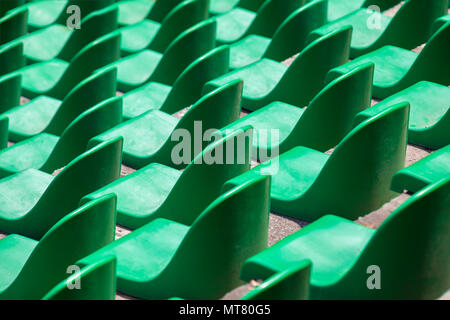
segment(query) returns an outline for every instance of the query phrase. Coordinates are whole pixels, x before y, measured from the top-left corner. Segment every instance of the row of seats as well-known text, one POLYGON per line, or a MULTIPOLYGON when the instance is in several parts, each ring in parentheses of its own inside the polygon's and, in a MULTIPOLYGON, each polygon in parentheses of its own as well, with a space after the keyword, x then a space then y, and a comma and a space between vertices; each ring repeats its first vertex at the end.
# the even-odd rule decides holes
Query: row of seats
POLYGON ((94 0, 37 1, 5 0, 0 5, 0 231, 11 233, 0 242, 0 299, 114 299, 117 291, 144 299, 218 299, 247 280, 261 280, 261 284, 242 299, 435 298, 450 288, 449 268, 450 109, 450 69, 447 63, 450 29, 449 0, 406 0, 393 18, 375 10, 373 4, 383 11, 401 2, 394 0, 359 1, 327 0, 94 0), (312 223, 267 249, 270 211, 312 223), (376 231, 351 221, 377 209, 405 190, 412 195, 376 231), (174 163, 173 154, 179 144, 172 137, 181 130, 194 137, 200 120, 203 130, 214 129, 214 139, 187 142, 186 161, 174 163), (404 169, 407 143, 438 151, 404 169), (377 265, 382 270, 383 290, 367 290, 367 267, 377 265), (70 5, 78 5, 83 16, 80 29, 70 29, 65 25, 70 5), (114 241, 116 223, 134 231, 114 241), (138 170, 121 178, 121 163, 138 170), (66 270, 76 264, 82 271, 69 277, 66 270), (81 280, 82 290, 68 288, 68 283, 81 280), (281 62, 298 53, 289 66, 281 62), (426 42, 420 53, 409 51, 426 42), (278 141, 266 133, 276 131, 278 141), (262 164, 252 168, 251 158, 262 164), (372 97, 382 100, 372 107, 372 97), (241 109, 251 112, 241 117, 241 109), (173 114, 187 110, 181 117, 173 114))

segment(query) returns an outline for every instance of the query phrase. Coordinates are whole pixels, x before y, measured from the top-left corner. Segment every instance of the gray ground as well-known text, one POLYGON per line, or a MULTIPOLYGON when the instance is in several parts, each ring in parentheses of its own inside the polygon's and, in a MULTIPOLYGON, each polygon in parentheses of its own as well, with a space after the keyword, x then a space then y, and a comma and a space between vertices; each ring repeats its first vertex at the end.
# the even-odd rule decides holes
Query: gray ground
MULTIPOLYGON (((269 246, 270 246, 302 228, 309 223, 298 220, 271 213, 269 224, 269 246)), ((377 210, 356 220, 357 223, 361 224, 374 229, 378 228, 385 219, 400 205, 410 197, 406 194, 398 194, 400 195, 377 210)), ((412 145, 408 145, 405 165, 408 166, 429 155, 433 151, 412 145)), ((238 288, 237 288, 223 297, 223 299, 238 299, 261 282, 255 280, 238 288)), ((116 239, 120 238, 131 232, 129 229, 119 226, 116 227, 116 239)), ((392 17, 396 13, 403 2, 384 13, 392 17)), ((122 177, 136 170, 126 166, 122 166, 122 177)), ((121 300, 136 299, 120 293, 118 293, 116 299, 121 300)), ((440 298, 450 301, 450 290, 440 298)), ((187 109, 177 112, 176 117, 181 117, 186 113, 187 109)), ((282 62, 287 65, 291 64, 295 56, 282 62)), ((8 234, 0 231, 0 240, 8 234)), ((412 51, 419 52, 423 49, 423 45, 412 51)), ((244 109, 240 117, 248 114, 244 109)), ((24 97, 20 103, 24 103, 28 100, 24 97)), ((372 105, 377 103, 377 100, 373 100, 372 105)), ((118 92, 118 96, 123 93, 118 92)), ((332 153, 331 149, 328 153, 332 153)))

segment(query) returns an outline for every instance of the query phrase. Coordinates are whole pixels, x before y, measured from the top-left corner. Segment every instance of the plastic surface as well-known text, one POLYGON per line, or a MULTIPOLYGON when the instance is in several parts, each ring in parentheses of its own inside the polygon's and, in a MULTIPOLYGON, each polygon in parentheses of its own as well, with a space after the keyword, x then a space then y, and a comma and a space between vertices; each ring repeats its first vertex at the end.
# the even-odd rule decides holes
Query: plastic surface
POLYGON ((115 224, 115 206, 116 202, 113 196, 109 195, 91 202, 69 213, 56 223, 42 238, 39 242, 19 235, 13 234, 0 240, 0 299, 41 299, 51 289, 68 276, 68 267, 75 264, 78 260, 98 250, 114 240, 115 224), (83 239, 83 241, 74 241, 74 238, 83 239), (95 232, 88 231, 95 227, 95 232))
POLYGON ((120 175, 122 139, 116 139, 106 143, 102 144, 84 153, 73 160, 55 177, 49 174, 33 169, 29 169, 0 180, 0 230, 10 233, 16 233, 36 239, 41 238, 57 221, 76 208, 81 198, 85 195, 117 179, 120 175))
POLYGON ((93 259, 103 256, 113 254, 117 257, 117 286, 118 290, 132 296, 150 299, 167 299, 173 297, 184 297, 188 299, 216 299, 242 283, 239 279, 239 270, 244 260, 267 247, 269 212, 269 197, 270 177, 260 177, 247 182, 222 194, 200 213, 198 217, 190 227, 167 219, 158 219, 110 244, 82 261, 87 264, 93 259))
POLYGON ((271 59, 264 58, 246 67, 235 70, 206 84, 205 90, 211 90, 221 86, 232 80, 239 79, 244 80, 244 86, 242 102, 242 107, 251 110, 256 110, 274 101, 280 101, 301 107, 307 105, 314 96, 323 88, 325 77, 329 70, 348 61, 349 47, 351 35, 351 28, 346 27, 314 41, 306 47, 289 67, 271 59), (330 56, 330 52, 335 53, 330 56))
POLYGON ((444 293, 450 285, 450 278, 448 272, 450 261, 448 253, 450 249, 448 209, 450 205, 450 176, 413 195, 390 215, 376 231, 347 220, 334 216, 326 216, 284 239, 266 250, 246 261, 242 270, 242 279, 247 280, 268 277, 306 259, 312 262, 310 299, 436 299, 444 293), (369 277, 374 273, 378 266, 381 279, 381 289, 371 290, 367 286, 374 283, 369 277), (388 243, 390 250, 385 250, 388 243))
POLYGON ((411 193, 417 192, 431 184, 433 184, 450 175, 450 145, 448 145, 436 151, 417 162, 401 170, 394 174, 391 184, 391 189, 400 193, 405 190, 411 193))
POLYGON ((63 167, 77 156, 85 151, 90 139, 103 132, 119 124, 122 119, 122 104, 120 96, 106 100, 100 103, 84 112, 69 124, 60 137, 47 133, 42 133, 15 144, 6 149, 0 151, 0 177, 4 177, 11 174, 33 168, 52 174, 55 170, 63 167))
POLYGON ((12 10, 8 12, 2 17, 0 15, 0 45, 8 43, 26 34, 27 32, 27 23, 26 25, 27 17, 27 10, 23 8, 18 8, 12 10))
POLYGON ((152 163, 85 197, 82 201, 87 201, 109 193, 115 193, 118 198, 118 224, 134 229, 158 218, 170 219, 188 225, 192 224, 203 209, 221 193, 223 184, 228 180, 245 172, 250 169, 250 153, 251 131, 244 127, 243 131, 236 132, 212 143, 193 159, 184 171, 180 171, 173 168, 156 163, 152 163), (195 192, 191 186, 196 185, 195 192), (189 206, 182 205, 189 202, 189 206))
POLYGON ((450 88, 430 82, 422 81, 385 99, 374 106, 358 114, 356 121, 358 123, 395 104, 407 101, 410 105, 410 116, 408 134, 408 142, 414 144, 426 147, 432 149, 438 149, 450 144, 450 88))
POLYGON ((420 54, 400 48, 392 46, 387 46, 362 56, 344 65, 331 70, 327 77, 327 82, 349 71, 360 64, 371 62, 375 64, 374 85, 374 97, 381 99, 385 98, 407 88, 420 81, 429 81, 448 86, 450 83, 450 68, 447 63, 450 50, 450 43, 448 40, 450 36, 450 22, 448 22, 437 31, 429 40, 420 54))

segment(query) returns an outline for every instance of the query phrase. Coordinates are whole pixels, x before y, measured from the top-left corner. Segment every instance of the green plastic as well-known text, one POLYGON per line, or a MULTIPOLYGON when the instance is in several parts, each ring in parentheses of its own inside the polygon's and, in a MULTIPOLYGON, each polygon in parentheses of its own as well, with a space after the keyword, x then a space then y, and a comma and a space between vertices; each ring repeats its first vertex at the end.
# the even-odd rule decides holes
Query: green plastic
POLYGON ((116 290, 116 258, 112 256, 106 256, 86 266, 76 273, 61 282, 48 292, 42 299, 45 300, 115 300, 116 290), (68 284, 76 283, 78 280, 80 284, 80 288, 69 289, 68 284))
POLYGON ((102 144, 86 152, 72 160, 56 177, 38 170, 30 169, 15 174, 0 180, 0 230, 10 233, 16 233, 36 239, 41 238, 57 221, 76 208, 81 198, 85 195, 115 180, 120 176, 122 139, 116 139, 106 143, 102 144))
POLYGON ((30 99, 40 95, 46 95, 53 98, 59 99, 63 99, 77 84, 90 75, 96 70, 113 62, 119 59, 120 53, 120 34, 114 32, 97 39, 90 43, 77 53, 69 63, 59 59, 54 59, 24 67, 16 72, 22 75, 22 85, 23 95, 30 99))
POLYGON ((375 64, 374 85, 373 93, 376 98, 383 99, 409 87, 420 81, 429 81, 448 86, 450 83, 450 69, 447 64, 448 58, 448 52, 450 52, 450 43, 448 40, 450 36, 450 22, 439 29, 430 39, 420 54, 400 48, 392 46, 386 46, 382 48, 355 59, 344 65, 331 70, 327 77, 327 82, 349 71, 360 64, 371 62, 375 64))
MULTIPOLYGON (((433 34, 437 31, 443 26, 447 23, 450 22, 450 14, 448 14, 436 19, 436 20, 433 25, 433 27, 432 34, 433 34)), ((449 8, 450 6, 450 1, 449 3, 449 8)))
POLYGON ((360 113, 356 119, 358 123, 366 119, 395 104, 402 102, 408 102, 410 105, 410 116, 408 134, 408 142, 412 144, 423 146, 432 149, 438 149, 450 144, 450 88, 430 82, 422 81, 380 102, 376 105, 360 113))
POLYGON ((247 175, 255 175, 272 174, 271 205, 272 210, 281 214, 302 220, 312 221, 326 214, 335 214, 350 219, 355 219, 376 209, 397 195, 390 190, 390 184, 393 174, 404 167, 407 141, 407 130, 409 106, 406 102, 392 107, 358 125, 338 144, 331 155, 304 147, 296 147, 266 162, 250 171, 247 175))
POLYGON ((24 4, 25 2, 25 0, 2 0, 4 1, 0 1, 0 18, 4 16, 7 12, 20 6, 24 4))
POLYGON ((156 163, 152 163, 100 189, 85 197, 82 201, 88 201, 110 193, 116 194, 118 198, 117 220, 119 224, 132 229, 139 228, 147 223, 159 218, 169 219, 183 224, 190 225, 196 220, 200 212, 216 198, 220 195, 224 183, 228 180, 242 174, 250 169, 250 148, 251 130, 245 128, 241 131, 237 131, 230 135, 216 141, 210 145, 194 158, 184 171, 177 170, 171 167, 156 163), (217 154, 221 161, 210 161, 217 154), (226 162, 224 160, 227 156, 231 158, 226 162), (192 186, 196 186, 195 191, 192 186))
POLYGON ((189 28, 202 21, 208 18, 208 8, 209 0, 189 0, 181 3, 174 8, 165 18, 161 23, 146 19, 139 22, 120 29, 122 38, 121 43, 121 51, 123 55, 127 55, 135 53, 145 49, 149 49, 159 52, 164 52, 172 42, 182 33, 189 28))
POLYGON ((235 70, 206 84, 205 90, 212 90, 236 79, 242 79, 244 83, 242 102, 242 107, 249 110, 256 110, 274 101, 280 101, 301 107, 307 105, 314 96, 323 88, 325 76, 329 70, 348 61, 349 47, 351 35, 351 27, 345 27, 315 41, 306 47, 289 67, 276 61, 266 58, 260 60, 246 67, 235 70))
POLYGON ((304 260, 293 266, 279 272, 267 278, 264 282, 241 298, 241 300, 304 300, 308 299, 309 291, 309 286, 311 267, 311 262, 304 260))
POLYGON ((343 26, 352 26, 353 30, 350 55, 352 59, 387 45, 392 45, 407 49, 413 49, 427 41, 432 29, 434 21, 439 17, 447 13, 448 7, 448 0, 406 0, 393 18, 387 16, 381 12, 366 8, 357 10, 345 16, 314 31, 311 35, 311 39, 316 39, 343 26), (414 25, 414 31, 410 30, 412 25, 414 25))
POLYGON ((229 56, 229 48, 225 45, 212 50, 201 56, 190 64, 178 77, 174 82, 172 86, 155 81, 151 81, 135 89, 128 92, 123 95, 123 116, 124 120, 134 118, 150 110, 158 109, 161 111, 171 114, 179 111, 195 103, 201 97, 203 87, 205 83, 228 72, 229 56))
POLYGON ((21 43, 17 43, 13 42, 14 43, 10 43, 0 46, 0 77, 8 74, 21 68, 25 65, 25 59, 23 55, 23 46, 21 43))
POLYGON ((370 6, 375 5, 379 7, 381 11, 387 10, 397 4, 402 0, 327 0, 328 4, 328 21, 333 21, 343 17, 361 8, 367 8, 370 6))
POLYGON ((261 6, 257 12, 251 11, 243 8, 237 7, 226 13, 215 17, 218 25, 216 39, 219 44, 230 44, 241 39, 246 35, 255 34, 271 38, 277 29, 291 13, 305 4, 307 0, 268 0, 261 6))
POLYGON ((4 16, 0 18, 0 46, 14 40, 26 34, 27 32, 27 10, 23 8, 18 8, 10 11, 4 16))
POLYGON ((21 93, 21 76, 16 74, 9 74, 2 77, 0 75, 0 114, 12 108, 12 107, 20 105, 21 93))
POLYGON ((450 145, 448 145, 436 151, 419 161, 397 172, 393 177, 391 184, 391 189, 397 192, 401 193, 405 190, 411 193, 417 192, 431 184, 433 184, 450 175, 450 145))
POLYGON ((214 16, 224 14, 230 11, 235 8, 240 7, 252 11, 257 11, 264 4, 265 0, 210 0, 210 6, 209 13, 214 16))
POLYGON ((118 67, 118 89, 124 92, 129 91, 149 82, 159 82, 166 85, 172 85, 177 78, 189 64, 202 55, 215 48, 215 42, 214 35, 216 28, 216 23, 212 18, 199 23, 180 34, 163 53, 147 49, 121 59, 111 64, 118 67))
POLYGON ((42 133, 15 144, 6 149, 0 151, 0 177, 4 177, 19 172, 32 168, 51 173, 58 169, 63 167, 72 160, 86 150, 89 140, 98 134, 110 129, 120 123, 122 119, 122 102, 120 97, 117 97, 108 99, 89 109, 81 114, 67 126, 60 137, 49 133, 42 133))
POLYGON ((244 261, 267 246, 269 214, 269 203, 268 196, 270 185, 270 177, 260 177, 251 180, 222 194, 203 211, 190 227, 167 219, 157 219, 137 230, 113 242, 82 261, 87 264, 93 259, 103 256, 113 254, 117 257, 117 287, 119 291, 135 297, 153 299, 167 299, 173 297, 184 297, 188 299, 216 299, 243 283, 239 279, 239 271, 244 261))
MULTIPOLYGON (((9 118, 9 139, 14 142, 23 140, 44 132, 60 136, 70 123, 83 112, 106 99, 115 96, 116 90, 116 75, 117 73, 115 68, 104 68, 82 81, 73 88, 62 101, 46 96, 39 96, 22 105, 10 105, 2 104, 7 111, 3 115, 9 118)), ((18 96, 15 91, 11 91, 13 97, 7 100, 13 100, 18 96)), ((2 88, 4 83, 0 82, 0 88, 2 88)), ((16 91, 20 91, 20 87, 16 87, 16 91)))
POLYGON ((81 20, 80 25, 80 29, 71 30, 66 26, 55 24, 28 34, 18 40, 24 43, 24 53, 29 62, 41 62, 57 58, 65 61, 69 61, 85 46, 96 39, 117 29, 117 8, 113 7, 108 8, 91 13, 81 20))
MULTIPOLYGON (((221 128, 240 118, 240 100, 243 84, 239 80, 233 82, 206 95, 196 102, 181 119, 175 117, 162 111, 153 109, 135 118, 129 120, 103 133, 91 140, 90 145, 94 145, 119 136, 124 137, 123 156, 123 163, 134 168, 140 168, 150 163, 155 162, 176 168, 184 168, 187 164, 177 164, 172 161, 172 151, 179 142, 172 139, 178 132, 188 133, 192 138, 197 134, 196 125, 201 125, 202 134, 208 130, 221 128)), ((196 150, 195 139, 190 140, 190 159, 194 158, 202 150, 196 150)))
POLYGON ((300 52, 307 44, 307 39, 310 32, 322 25, 326 22, 326 17, 327 5, 326 1, 314 1, 303 6, 291 14, 279 27, 274 34, 272 39, 259 35, 254 34, 248 35, 242 39, 230 45, 230 68, 235 69, 242 68, 263 58, 267 58, 278 61, 282 61, 300 52))
POLYGON ((40 299, 62 280, 68 277, 68 267, 75 264, 78 260, 96 251, 114 240, 115 226, 115 199, 111 194, 102 198, 89 203, 62 217, 42 238, 39 242, 20 235, 12 234, 0 240, 0 299, 40 299), (82 239, 82 241, 74 241, 74 239, 82 239))
POLYGON ((448 209, 450 205, 450 177, 427 187, 412 196, 389 216, 376 231, 345 219, 334 216, 326 216, 281 241, 264 251, 246 261, 242 270, 242 280, 265 278, 286 269, 307 259, 312 261, 310 299, 436 299, 450 288, 450 276, 448 272, 450 265, 449 246, 450 242, 448 209), (380 289, 369 289, 376 267, 379 267, 380 289))
POLYGON ((179 4, 184 0, 167 0, 159 1, 137 0, 123 0, 121 1, 117 1, 117 5, 119 9, 119 25, 132 25, 137 23, 141 21, 146 18, 155 21, 160 22, 164 20, 169 13, 171 11, 179 4))
POLYGON ((114 0, 60 0, 52 0, 36 1, 27 2, 24 6, 29 10, 28 23, 28 27, 30 30, 34 30, 46 27, 56 23, 57 24, 66 24, 66 22, 74 12, 67 13, 67 8, 72 5, 77 5, 80 9, 81 16, 84 17, 95 11, 102 9, 114 3, 114 0))
POLYGON ((254 129, 254 137, 252 145, 252 157, 260 161, 264 161, 271 157, 276 156, 298 146, 302 146, 325 152, 338 144, 347 133, 352 129, 355 116, 361 111, 371 106, 371 91, 373 75, 373 64, 368 64, 357 67, 347 74, 331 82, 315 96, 307 108, 300 108, 283 102, 275 101, 260 109, 241 118, 223 129, 234 130, 250 124, 254 129), (278 138, 272 137, 271 133, 278 134, 278 138))
POLYGON ((8 143, 8 118, 4 117, 0 117, 0 150, 1 150, 7 147, 8 143))

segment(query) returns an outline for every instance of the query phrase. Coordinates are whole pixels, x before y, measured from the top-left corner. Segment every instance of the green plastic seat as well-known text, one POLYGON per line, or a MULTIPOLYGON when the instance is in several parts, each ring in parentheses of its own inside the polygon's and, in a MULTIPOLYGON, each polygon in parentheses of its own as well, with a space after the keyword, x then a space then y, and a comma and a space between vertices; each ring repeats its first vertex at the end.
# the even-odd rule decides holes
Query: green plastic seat
MULTIPOLYGON (((60 136, 70 123, 83 112, 104 100, 115 96, 116 90, 116 75, 117 73, 115 68, 104 68, 95 73, 82 81, 73 88, 62 101, 43 95, 33 99, 22 105, 2 105, 7 111, 1 114, 9 118, 9 140, 15 142, 23 140, 44 132, 60 136)), ((10 91, 12 97, 7 101, 11 101, 20 95, 20 87, 15 87, 16 90, 10 91)), ((4 85, 8 88, 8 83, 0 80, 0 89, 4 85)))
POLYGON ((436 151, 426 157, 403 169, 394 174, 391 184, 391 189, 397 192, 401 193, 405 190, 411 193, 415 193, 431 184, 433 184, 450 175, 450 145, 448 145, 436 151))
POLYGON ((26 66, 16 72, 22 75, 22 85, 23 95, 28 98, 33 98, 40 95, 44 95, 58 99, 63 99, 77 84, 90 75, 96 70, 113 62, 119 59, 120 53, 120 34, 116 33, 110 33, 88 44, 74 56, 70 63, 59 59, 52 59, 47 61, 26 66))
POLYGON ((336 216, 326 216, 284 239, 246 261, 242 270, 241 276, 244 280, 264 278, 307 259, 312 261, 310 292, 310 299, 435 299, 442 295, 450 286, 450 278, 448 271, 450 267, 449 246, 450 242, 448 209, 450 205, 450 176, 413 195, 390 215, 376 231, 336 216), (370 279, 376 269, 379 269, 380 289, 371 289, 367 286, 372 283, 370 279))
POLYGON ((450 52, 450 45, 448 40, 450 36, 450 22, 442 27, 433 35, 420 54, 397 47, 391 46, 387 46, 362 56, 332 70, 331 70, 326 79, 329 81, 349 71, 360 64, 371 62, 375 64, 374 85, 374 97, 381 99, 386 98, 398 92, 407 88, 420 81, 429 81, 448 86, 450 83, 450 69, 447 63, 448 57, 447 53, 450 52))
POLYGON ((8 118, 4 117, 0 117, 0 150, 1 150, 7 147, 8 143, 8 118))
POLYGON ((250 171, 245 175, 261 175, 272 174, 271 203, 272 210, 281 214, 302 220, 311 221, 317 219, 323 215, 332 213, 350 219, 355 219, 378 208, 386 202, 395 197, 396 193, 390 191, 390 184, 393 174, 403 168, 405 163, 409 106, 406 102, 392 107, 356 126, 337 146, 331 155, 312 149, 300 146, 292 149, 266 162, 250 171))
POLYGON ((0 76, 4 76, 25 66, 25 59, 23 55, 23 45, 20 43, 15 43, 13 42, 0 46, 0 76))
POLYGON ((345 27, 315 41, 306 47, 289 67, 276 61, 266 58, 260 60, 243 68, 237 69, 206 84, 205 90, 212 90, 236 79, 242 79, 244 83, 242 102, 242 107, 249 110, 256 110, 274 101, 280 101, 297 106, 305 106, 323 88, 325 76, 329 70, 348 61, 349 47, 351 35, 351 27, 345 27))
MULTIPOLYGON (((450 22, 450 14, 448 14, 436 19, 436 20, 433 25, 433 29, 432 34, 433 34, 437 31, 443 26, 447 23, 450 22)), ((449 8, 450 6, 450 1, 449 3, 449 8)))
POLYGON ((166 85, 172 85, 177 78, 189 64, 202 55, 215 48, 215 42, 214 35, 216 28, 216 23, 212 18, 199 23, 180 34, 163 53, 147 49, 121 59, 111 64, 118 68, 118 88, 120 91, 127 92, 149 82, 159 82, 166 85))
POLYGON ((357 122, 360 122, 393 105, 402 102, 407 102, 411 105, 408 135, 408 142, 412 144, 418 145, 433 149, 438 149, 450 144, 450 89, 449 87, 425 81, 422 81, 380 102, 376 105, 360 113, 357 117, 357 122))
POLYGON ((173 297, 184 297, 188 299, 216 299, 242 283, 239 279, 239 271, 244 260, 267 247, 270 177, 260 177, 248 181, 223 193, 206 208, 200 214, 193 224, 189 226, 165 219, 157 219, 106 246, 81 261, 88 264, 92 259, 113 254, 117 257, 117 287, 119 291, 135 297, 151 299, 167 299, 173 297))
POLYGON ((69 6, 75 5, 80 8, 81 17, 85 17, 94 11, 100 10, 114 3, 114 0, 60 0, 34 0, 29 2, 24 5, 28 10, 29 13, 28 18, 28 27, 30 30, 34 30, 47 27, 53 24, 66 24, 67 19, 72 15, 66 12, 69 6))
POLYGON ((0 180, 0 230, 10 233, 15 233, 38 239, 42 237, 57 221, 76 208, 81 198, 85 195, 117 179, 120 175, 120 164, 122 139, 116 139, 106 143, 102 144, 86 152, 72 160, 56 177, 35 169, 29 169, 0 180))
POLYGON ((119 25, 132 25, 137 23, 147 18, 147 19, 159 22, 163 21, 169 13, 171 11, 179 4, 184 0, 167 0, 159 1, 137 0, 123 0, 116 3, 119 9, 119 25))
MULTIPOLYGON (((221 128, 240 118, 240 98, 242 90, 242 81, 235 81, 204 96, 195 103, 181 119, 175 117, 157 109, 151 110, 135 118, 129 120, 99 135, 91 140, 90 145, 95 145, 119 136, 124 137, 123 156, 123 163, 134 168, 140 168, 148 164, 155 162, 175 168, 183 168, 189 163, 175 163, 172 159, 172 151, 179 142, 172 140, 180 132, 189 133, 192 138, 197 134, 195 127, 201 124, 202 135, 206 130, 221 128)), ((193 159, 201 150, 196 150, 195 139, 191 139, 190 153, 189 158, 193 159)))
POLYGON ((116 97, 104 101, 82 113, 76 119, 71 122, 63 132, 60 137, 49 133, 42 133, 20 142, 0 151, 0 177, 4 177, 19 172, 32 168, 51 173, 58 169, 63 167, 76 157, 85 151, 90 139, 120 123, 122 119, 122 103, 120 97, 116 97))
POLYGON ((161 23, 146 19, 134 24, 119 29, 121 36, 121 51, 123 55, 127 55, 135 53, 145 49, 149 49, 159 52, 164 52, 172 42, 182 33, 189 28, 202 21, 208 18, 208 0, 187 0, 176 6, 165 18, 161 23))
POLYGON ((361 8, 366 8, 370 6, 375 5, 379 7, 382 11, 390 8, 399 3, 402 0, 328 0, 328 21, 330 22, 336 20, 356 11, 361 8))
POLYGON ((51 289, 68 276, 67 270, 69 266, 74 265, 79 260, 96 251, 114 240, 115 222, 115 198, 111 194, 102 198, 89 203, 69 213, 64 214, 39 241, 34 240, 17 234, 12 234, 0 240, 0 299, 42 299, 51 289), (74 239, 82 239, 82 241, 74 241, 74 239))
POLYGON ((307 0, 268 0, 263 3, 257 12, 252 11, 241 7, 236 7, 224 14, 216 16, 218 26, 217 31, 216 39, 219 44, 230 44, 241 39, 246 35, 255 34, 271 38, 277 29, 285 20, 290 14, 305 4, 307 0))
POLYGON ((25 0, 2 0, 4 1, 0 1, 0 18, 4 16, 7 12, 16 8, 24 4, 25 2, 25 0))
POLYGON ((210 6, 209 11, 210 15, 214 16, 224 14, 228 12, 237 7, 245 9, 256 12, 260 7, 264 4, 265 0, 210 0, 210 6))
POLYGON ((304 49, 309 33, 326 22, 326 15, 327 5, 326 1, 314 1, 303 6, 288 16, 275 32, 272 39, 264 36, 254 34, 248 35, 242 39, 230 45, 230 69, 236 69, 244 67, 263 58, 268 58, 280 62, 294 55, 304 49))
POLYGON ((117 8, 113 7, 108 7, 105 9, 93 12, 81 20, 79 29, 70 30, 67 26, 55 24, 28 34, 17 40, 24 43, 24 53, 29 62, 40 62, 50 60, 55 58, 66 61, 70 61, 83 47, 100 37, 109 33, 117 29, 117 8))
POLYGON ((407 49, 412 49, 426 42, 432 30, 434 20, 446 13, 448 9, 448 0, 406 0, 399 10, 396 15, 392 18, 374 10, 365 8, 357 10, 337 20, 317 29, 311 33, 311 39, 316 39, 326 34, 343 26, 351 25, 353 29, 350 58, 355 58, 387 45, 393 45, 407 49), (379 25, 370 26, 371 21, 379 25), (414 25, 414 30, 411 30, 411 25, 414 25))
POLYGON ((252 146, 252 157, 260 161, 265 161, 269 158, 285 152, 297 146, 302 146, 325 152, 338 144, 347 133, 352 129, 355 116, 361 111, 371 106, 371 91, 373 75, 373 64, 368 64, 358 67, 347 74, 329 83, 311 102, 307 108, 302 108, 278 101, 273 102, 266 106, 241 118, 222 130, 234 130, 250 124, 254 129, 254 136, 252 146), (277 137, 271 135, 277 133, 277 137))
POLYGON ((14 40, 26 34, 27 32, 27 10, 24 8, 19 8, 9 11, 7 14, 0 18, 0 46, 14 40))
POLYGON ((82 201, 88 201, 110 193, 116 194, 118 198, 117 222, 121 225, 133 229, 139 228, 147 223, 159 218, 169 219, 183 224, 190 225, 196 220, 200 212, 216 198, 220 195, 224 183, 230 179, 242 174, 250 169, 250 146, 251 130, 246 129, 237 131, 212 143, 191 161, 184 171, 179 170, 157 163, 152 163, 86 196, 82 201), (214 161, 214 155, 218 157, 220 161, 214 161))
POLYGON ((21 99, 21 76, 16 74, 9 74, 4 76, 0 76, 0 114, 16 106, 20 105, 21 99))
POLYGON ((242 297, 241 300, 304 300, 308 299, 311 264, 308 260, 303 260, 297 264, 283 270, 268 277, 265 281, 242 297))
POLYGON ((123 95, 123 116, 124 120, 134 118, 150 110, 158 109, 163 112, 172 114, 181 110, 193 104, 201 97, 203 87, 205 83, 228 72, 229 70, 229 48, 225 45, 212 50, 201 56, 190 64, 178 77, 175 81, 172 86, 155 81, 151 81, 135 89, 128 92, 123 95))
POLYGON ((113 256, 106 256, 82 268, 79 272, 72 275, 55 286, 41 299, 45 300, 115 300, 116 290, 116 258, 113 256), (77 281, 80 281, 80 288, 69 289, 68 284, 71 284, 77 281))

